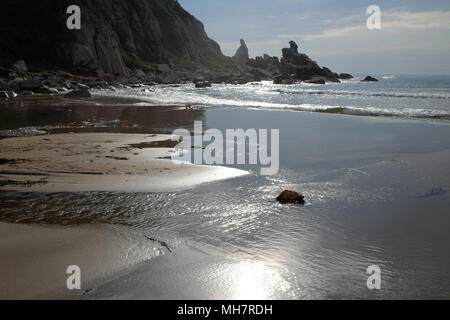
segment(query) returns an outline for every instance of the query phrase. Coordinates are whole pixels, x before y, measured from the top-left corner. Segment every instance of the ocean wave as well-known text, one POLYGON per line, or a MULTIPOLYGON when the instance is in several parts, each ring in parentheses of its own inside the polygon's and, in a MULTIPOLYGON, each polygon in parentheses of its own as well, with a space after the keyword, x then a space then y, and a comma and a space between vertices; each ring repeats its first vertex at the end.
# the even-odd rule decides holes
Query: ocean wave
MULTIPOLYGON (((262 90, 260 84, 255 91, 250 85, 238 88, 231 86, 217 86, 215 94, 210 91, 200 91, 192 89, 188 86, 182 86, 171 89, 168 93, 167 88, 160 88, 149 94, 134 90, 127 89, 114 92, 97 91, 95 94, 100 95, 115 95, 139 98, 145 102, 138 103, 139 105, 148 107, 160 105, 179 106, 183 106, 187 104, 199 107, 235 107, 255 109, 283 110, 313 112, 335 114, 366 116, 377 116, 411 118, 424 119, 450 120, 450 114, 447 110, 401 107, 359 107, 343 105, 334 105, 307 103, 298 104, 263 101, 248 99, 251 96, 264 98, 259 91, 262 90)), ((306 90, 274 89, 274 85, 266 85, 270 91, 277 90, 283 90, 290 93, 295 92, 314 94, 348 94, 350 93, 320 91, 314 90, 306 90)), ((375 93, 375 95, 400 97, 404 95, 396 94, 385 94, 375 93)))
POLYGON ((450 99, 450 94, 424 94, 418 93, 414 94, 410 93, 398 93, 376 92, 370 92, 364 91, 360 92, 352 91, 323 90, 303 90, 277 89, 272 90, 281 94, 300 94, 311 95, 324 95, 347 96, 372 97, 400 98, 423 99, 450 99))
POLYGON ((4 130, 0 131, 0 137, 18 137, 31 136, 35 136, 47 134, 47 132, 43 130, 38 129, 34 127, 24 127, 26 128, 22 128, 11 130, 4 130))

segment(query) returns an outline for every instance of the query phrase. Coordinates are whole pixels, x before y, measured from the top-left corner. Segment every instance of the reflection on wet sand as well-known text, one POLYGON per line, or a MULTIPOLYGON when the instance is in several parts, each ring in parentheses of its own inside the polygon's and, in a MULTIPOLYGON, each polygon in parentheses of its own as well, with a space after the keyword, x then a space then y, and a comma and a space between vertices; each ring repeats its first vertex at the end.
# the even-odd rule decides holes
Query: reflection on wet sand
POLYGON ((56 97, 47 97, 47 98, 14 100, 0 103, 0 131, 33 127, 37 128, 48 127, 50 133, 77 132, 153 133, 171 133, 174 128, 192 128, 194 121, 204 119, 204 109, 194 109, 186 110, 185 106, 150 106, 135 99, 125 98, 96 98, 88 100, 66 100, 56 97), (99 128, 94 126, 100 124, 99 128), (82 126, 83 122, 87 125, 82 126))

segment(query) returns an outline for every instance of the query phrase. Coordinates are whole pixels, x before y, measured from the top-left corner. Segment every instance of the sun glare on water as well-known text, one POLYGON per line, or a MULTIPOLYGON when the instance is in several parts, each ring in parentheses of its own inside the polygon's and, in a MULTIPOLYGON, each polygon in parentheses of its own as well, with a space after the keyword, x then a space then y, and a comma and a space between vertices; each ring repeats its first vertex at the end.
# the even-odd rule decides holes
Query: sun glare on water
POLYGON ((238 300, 261 300, 273 298, 276 292, 286 290, 289 286, 279 273, 274 269, 261 262, 255 262, 247 260, 234 264, 230 266, 229 274, 232 279, 231 281, 230 288, 232 292, 230 298, 238 300))

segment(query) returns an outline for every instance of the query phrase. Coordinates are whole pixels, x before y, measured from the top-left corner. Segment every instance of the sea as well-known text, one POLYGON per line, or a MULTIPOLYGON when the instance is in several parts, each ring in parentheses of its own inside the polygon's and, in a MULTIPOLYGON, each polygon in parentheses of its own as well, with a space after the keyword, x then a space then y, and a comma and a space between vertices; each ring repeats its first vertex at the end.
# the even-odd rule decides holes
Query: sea
POLYGON ((379 82, 362 82, 363 75, 350 80, 344 80, 340 83, 328 83, 324 85, 305 84, 285 85, 277 85, 270 81, 250 83, 243 85, 216 85, 205 90, 197 90, 193 85, 167 86, 157 88, 149 94, 148 90, 119 90, 120 94, 126 96, 139 96, 157 104, 187 104, 205 107, 232 107, 253 109, 318 112, 351 115, 394 117, 398 118, 450 120, 450 76, 413 76, 379 75, 379 82))

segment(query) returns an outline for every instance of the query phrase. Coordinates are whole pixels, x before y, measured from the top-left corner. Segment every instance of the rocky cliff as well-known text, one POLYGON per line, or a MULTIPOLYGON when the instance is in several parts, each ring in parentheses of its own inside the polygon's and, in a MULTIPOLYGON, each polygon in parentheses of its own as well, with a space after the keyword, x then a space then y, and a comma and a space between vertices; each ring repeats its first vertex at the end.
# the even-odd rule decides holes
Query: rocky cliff
POLYGON ((171 68, 200 69, 233 67, 231 60, 222 55, 219 45, 207 36, 203 24, 183 9, 176 0, 42 0, 38 1, 18 0, 2 0, 0 14, 0 66, 9 67, 17 59, 24 59, 30 69, 60 69, 82 74, 119 76, 127 76, 130 71, 138 69, 148 72, 158 70, 158 63, 165 73, 171 68), (67 30, 66 21, 69 16, 66 12, 68 5, 77 4, 81 9, 81 30, 67 30))
POLYGON ((121 83, 133 85, 145 83, 175 83, 195 81, 199 87, 211 82, 242 83, 263 80, 272 80, 280 84, 291 84, 301 81, 321 84, 330 81, 338 82, 342 79, 352 77, 348 74, 338 75, 325 67, 321 67, 305 54, 299 53, 297 44, 291 40, 289 48, 282 49, 282 58, 264 56, 251 59, 245 41, 241 40, 240 47, 232 58, 223 55, 218 44, 207 36, 203 24, 181 7, 177 0, 42 0, 38 1, 20 0, 0 0, 0 79, 8 93, 18 89, 28 91, 29 85, 17 85, 26 80, 36 80, 52 88, 77 88, 77 78, 70 87, 62 78, 70 78, 73 74, 95 79, 95 86, 121 83), (69 30, 66 23, 71 14, 66 13, 70 5, 78 5, 81 10, 81 30, 69 30), (72 74, 53 73, 49 75, 47 71, 67 71, 72 74))

